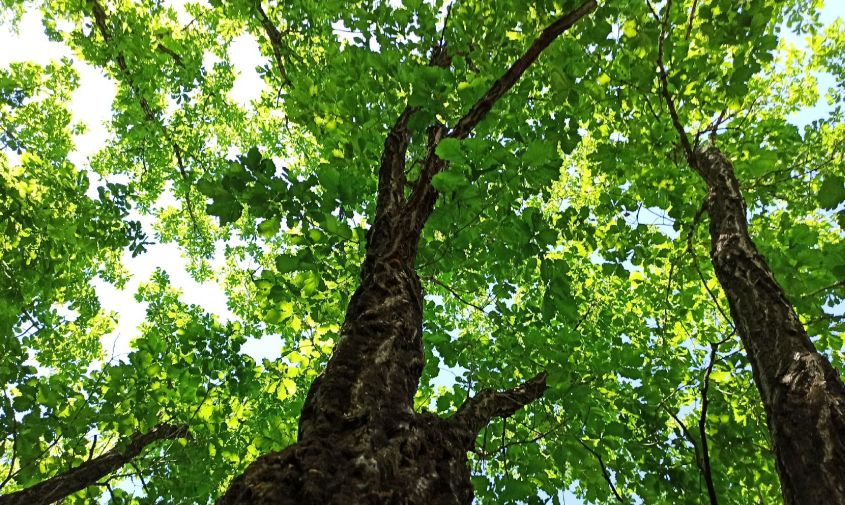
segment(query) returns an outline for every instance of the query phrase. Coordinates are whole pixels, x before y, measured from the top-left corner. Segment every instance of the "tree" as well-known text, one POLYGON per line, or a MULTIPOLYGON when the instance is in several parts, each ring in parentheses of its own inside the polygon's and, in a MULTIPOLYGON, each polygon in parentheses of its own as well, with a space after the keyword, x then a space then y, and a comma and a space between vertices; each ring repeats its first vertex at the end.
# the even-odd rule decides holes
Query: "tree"
POLYGON ((788 503, 840 503, 843 455, 841 302, 843 295, 843 167, 840 87, 831 90, 832 111, 798 132, 789 114, 815 102, 815 71, 842 78, 842 24, 823 29, 810 2, 666 2, 566 3, 476 2, 293 2, 275 6, 245 0, 175 8, 157 3, 39 2, 48 34, 104 70, 118 83, 110 143, 85 167, 108 181, 95 198, 66 158, 71 144, 66 101, 75 77, 66 63, 62 81, 36 77, 55 68, 18 67, 4 77, 4 213, 15 217, 4 236, 38 246, 4 249, 2 265, 10 286, 2 313, 12 357, 2 359, 5 493, 61 480, 163 422, 188 426, 191 435, 134 455, 129 472, 89 479, 90 487, 67 499, 90 500, 108 491, 113 501, 256 503, 374 502, 558 502, 565 488, 589 502, 719 503, 784 500, 788 503), (118 253, 127 246, 140 255, 150 240, 129 209, 158 216, 154 239, 179 243, 197 280, 220 278, 236 319, 224 322, 182 301, 160 270, 138 293, 148 305, 146 321, 127 358, 106 363, 98 340, 113 328, 113 316, 100 312, 90 279, 125 282, 118 253), (236 56, 225 49, 242 32, 255 36, 265 57, 263 95, 246 106, 230 99, 236 56), (269 334, 281 336, 284 355, 258 364, 238 351, 245 340, 269 334), (62 194, 61 207, 23 196, 29 192, 62 194), (208 261, 224 242, 228 265, 216 271, 208 261), (809 37, 807 51, 788 46, 788 32, 809 37), (139 489, 115 487, 109 481, 134 475, 139 489), (108 225, 77 232, 94 218, 108 225), (642 223, 647 212, 669 221, 642 223), (699 261, 709 241, 712 263, 699 261), (170 193, 178 204, 161 204, 160 195, 170 193), (712 241, 700 228, 707 213, 712 241), (44 369, 19 365, 27 356, 44 369))
MULTIPOLYGON (((718 130, 730 109, 727 105, 707 129, 711 131, 711 146, 706 148, 699 144, 699 132, 691 142, 679 116, 678 108, 670 90, 669 77, 664 59, 666 41, 672 29, 672 2, 668 1, 661 21, 650 4, 655 20, 661 23, 657 59, 660 90, 687 163, 705 182, 708 194, 702 207, 710 216, 711 259, 715 273, 726 296, 736 331, 741 338, 766 410, 773 448, 785 503, 836 503, 845 500, 842 469, 845 462, 845 386, 828 359, 817 351, 793 307, 763 256, 758 251, 748 231, 747 207, 733 165, 715 144, 718 130)), ((712 481, 707 481, 711 502, 717 501, 712 481)), ((696 12, 693 4, 689 24, 691 30, 696 12)))

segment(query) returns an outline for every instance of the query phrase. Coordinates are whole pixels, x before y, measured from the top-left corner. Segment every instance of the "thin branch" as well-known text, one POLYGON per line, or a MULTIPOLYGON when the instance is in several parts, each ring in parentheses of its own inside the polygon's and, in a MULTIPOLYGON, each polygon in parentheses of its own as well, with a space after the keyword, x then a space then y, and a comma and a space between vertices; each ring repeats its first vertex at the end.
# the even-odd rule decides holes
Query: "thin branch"
POLYGON ((447 9, 440 35, 439 43, 438 45, 445 48, 445 34, 451 14, 453 8, 457 0, 453 0, 449 5, 447 9))
POLYGON ((93 439, 89 449, 89 454, 87 460, 88 461, 92 460, 93 459, 96 447, 97 446, 98 436, 95 434, 93 437, 93 439))
MULTIPOLYGON (((123 53, 118 53, 115 59, 116 64, 123 75, 129 88, 137 98, 144 115, 145 120, 158 126, 161 130, 163 135, 171 142, 174 155, 177 161, 177 167, 182 177, 188 186, 185 196, 187 209, 195 233, 198 233, 198 226, 194 214, 192 201, 190 195, 192 184, 182 159, 182 151, 173 139, 166 126, 160 121, 134 80, 130 72, 123 53)), ((100 34, 107 46, 112 46, 112 35, 108 28, 107 15, 103 7, 98 0, 89 0, 95 23, 100 34)), ((159 44, 159 48, 167 52, 168 50, 159 44)))
POLYGON ((150 496, 149 492, 147 488, 147 484, 141 471, 134 461, 131 461, 129 464, 135 472, 135 474, 139 479, 145 494, 148 496, 150 496))
POLYGON ((109 494, 112 503, 117 503, 117 499, 114 493, 114 491, 110 484, 110 483, 107 482, 103 484, 106 488, 109 494))
MULTIPOLYGON (((658 41, 658 52, 657 63, 659 72, 658 73, 661 86, 660 92, 666 102, 674 129, 677 131, 684 154, 687 160, 691 166, 695 167, 695 160, 694 149, 680 120, 675 102, 669 91, 668 75, 666 69, 664 61, 665 44, 670 28, 670 16, 672 4, 672 0, 667 0, 661 23, 661 29, 658 41)), ((649 7, 656 18, 657 15, 649 1, 649 7)))
MULTIPOLYGON (((431 183, 435 174, 445 169, 447 163, 436 155, 436 147, 443 138, 463 139, 470 135, 475 128, 486 116, 492 108, 519 80, 540 55, 553 41, 577 22, 597 8, 596 0, 586 0, 583 4, 546 27, 521 57, 514 62, 507 70, 451 129, 439 124, 432 125, 429 129, 428 151, 418 179, 408 200, 408 206, 411 216, 410 228, 418 234, 432 211, 437 198, 437 194, 431 183)), ((448 59, 444 48, 440 48, 442 53, 440 60, 448 59)))
POLYGON ((701 443, 702 454, 701 465, 701 469, 706 484, 711 505, 718 505, 718 501, 712 474, 710 461, 706 428, 706 419, 709 402, 708 395, 710 377, 717 357, 718 348, 720 344, 727 340, 723 340, 719 343, 711 343, 709 362, 704 376, 701 393, 702 403, 698 426, 701 443))
POLYGON ((699 446, 698 442, 690 431, 685 423, 670 409, 664 405, 661 405, 662 407, 679 426, 684 435, 693 447, 696 466, 698 467, 700 471, 703 471, 699 446))
POLYGON ((586 444, 581 439, 577 439, 580 445, 581 445, 596 458, 600 466, 603 476, 617 500, 621 503, 627 503, 627 502, 618 491, 604 462, 602 457, 594 450, 586 444))
POLYGON ((435 277, 433 276, 427 276, 426 279, 440 286, 450 292, 457 299, 464 304, 476 309, 483 314, 486 314, 485 310, 481 307, 473 303, 466 300, 456 291, 450 286, 444 283, 435 277))
POLYGON ((694 0, 691 8, 690 13, 686 35, 685 39, 689 41, 693 27, 693 25, 697 9, 698 0, 694 0))
POLYGON ((731 329, 736 330, 732 320, 724 310, 719 302, 717 297, 714 292, 710 289, 699 265, 697 256, 694 251, 692 251, 693 263, 695 269, 701 281, 704 288, 711 299, 716 309, 722 317, 724 322, 728 324, 731 329))
MULTIPOLYGON (((188 182, 191 181, 185 166, 182 155, 182 151, 178 144, 174 142, 173 145, 173 151, 176 157, 178 169, 184 180, 188 182)), ((191 184, 189 183, 185 196, 186 196, 186 205, 192 224, 194 232, 197 234, 199 233, 196 218, 194 214, 193 206, 190 197, 191 184)))
POLYGON ((827 291, 836 289, 841 287, 845 287, 845 279, 842 279, 829 285, 818 289, 804 295, 800 298, 806 298, 814 296, 827 291))
POLYGON ((694 232, 703 215, 709 203, 706 196, 701 206, 695 216, 693 226, 687 236, 687 247, 686 251, 690 253, 693 259, 693 265, 705 289, 723 320, 735 331, 735 327, 732 320, 720 305, 718 298, 708 285, 699 265, 693 242, 694 232))
POLYGON ((160 440, 180 438, 190 436, 186 426, 180 425, 159 424, 149 432, 143 433, 136 432, 129 439, 125 445, 111 450, 68 471, 54 476, 30 487, 0 497, 0 505, 47 505, 61 500, 70 495, 96 483, 101 479, 117 470, 137 456, 149 445, 160 440))
POLYGON ((170 49, 161 43, 159 43, 155 46, 157 50, 171 57, 177 65, 184 68, 184 64, 182 60, 180 55, 174 51, 170 49))
POLYGON ((11 398, 8 397, 5 391, 4 392, 4 405, 4 410, 6 411, 7 419, 11 419, 12 455, 10 459, 7 475, 1 483, 0 481, 0 490, 12 479, 15 474, 14 470, 17 457, 18 436, 17 423, 12 406, 11 398))

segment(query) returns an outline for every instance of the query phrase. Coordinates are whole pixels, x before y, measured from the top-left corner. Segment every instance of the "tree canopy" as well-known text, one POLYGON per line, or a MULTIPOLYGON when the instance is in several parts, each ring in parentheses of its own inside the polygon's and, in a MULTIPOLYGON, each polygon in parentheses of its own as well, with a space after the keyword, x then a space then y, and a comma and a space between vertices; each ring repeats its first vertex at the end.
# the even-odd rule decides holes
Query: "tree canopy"
POLYGON ((546 371, 543 396, 482 426, 468 460, 477 503, 562 503, 564 491, 589 503, 782 503, 766 408, 737 328, 739 320, 710 260, 708 185, 690 165, 690 147, 716 146, 732 163, 744 200, 750 235, 813 343, 835 370, 843 371, 845 275, 845 122, 845 25, 821 23, 819 0, 600 1, 527 62, 526 55, 569 12, 590 4, 564 0, 428 1, 246 0, 175 3, 147 0, 2 0, 3 14, 13 24, 27 11, 39 11, 47 34, 117 84, 105 147, 80 164, 69 160, 79 128, 69 102, 80 78, 70 58, 43 65, 21 62, 0 69, 0 494, 10 494, 107 458, 121 463, 65 499, 64 503, 210 503, 258 456, 295 444, 305 397, 334 350, 373 235, 368 233, 390 198, 413 198, 420 181, 430 181, 433 209, 414 245, 415 269, 425 294, 423 316, 424 366, 413 409, 446 418, 484 390, 510 390, 546 371), (225 289, 230 313, 226 319, 186 302, 162 269, 143 282, 135 295, 147 315, 126 356, 112 356, 104 344, 117 325, 117 315, 101 308, 96 284, 127 285, 132 264, 155 243, 177 243, 195 280, 217 282, 225 289), (229 49, 246 35, 259 42, 262 95, 244 104, 232 98, 238 54, 229 49), (380 168, 399 124, 407 134, 398 195, 383 194, 380 168), (246 342, 269 335, 281 339, 281 356, 257 362, 242 351, 246 342), (826 110, 797 127, 795 116, 822 101, 826 110), (430 147, 447 169, 429 172, 430 147), (502 84, 521 61, 528 63, 507 89, 502 84), (822 97, 818 81, 823 74, 834 82, 822 97))

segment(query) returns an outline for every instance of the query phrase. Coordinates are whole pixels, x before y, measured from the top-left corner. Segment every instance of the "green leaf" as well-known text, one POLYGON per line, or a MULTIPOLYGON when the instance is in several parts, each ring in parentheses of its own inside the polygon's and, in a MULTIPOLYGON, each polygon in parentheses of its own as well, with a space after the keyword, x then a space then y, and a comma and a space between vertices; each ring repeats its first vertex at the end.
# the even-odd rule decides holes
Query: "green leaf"
POLYGON ((634 38, 637 34, 637 25, 636 21, 631 19, 624 22, 622 26, 622 30, 625 36, 629 38, 634 38))
POLYGON ((835 209, 841 202, 845 201, 845 178, 833 175, 829 175, 823 181, 818 194, 818 200, 823 209, 835 209))
POLYGON ((447 171, 440 172, 434 175, 432 179, 432 186, 438 191, 442 193, 451 193, 466 185, 468 182, 462 175, 451 170, 445 170, 447 171))
POLYGON ((301 261, 299 257, 292 255, 284 254, 280 254, 276 257, 275 262, 276 270, 280 273, 288 273, 297 271, 300 269, 301 261))
POLYGON ((336 216, 330 214, 326 214, 321 224, 324 230, 329 233, 347 240, 351 239, 353 234, 351 229, 346 224, 341 222, 336 216))
POLYGON ((262 238, 269 239, 276 235, 280 229, 280 219, 278 218, 265 219, 261 224, 259 224, 257 229, 259 234, 262 238))
POLYGON ((728 382, 731 378, 731 374, 729 371, 717 370, 713 370, 710 376, 710 379, 715 382, 720 383, 728 382))
POLYGON ((213 202, 207 205, 206 210, 208 214, 216 216, 219 218, 221 226, 225 226, 238 220, 242 213, 243 209, 240 203, 233 198, 228 192, 215 198, 213 202))
POLYGON ((259 171, 259 166, 262 158, 260 153, 257 147, 253 147, 249 149, 247 155, 243 159, 244 164, 250 171, 255 172, 259 171))
POLYGON ((537 140, 528 144, 523 160, 530 165, 541 165, 560 162, 560 158, 557 152, 557 147, 554 143, 545 141, 537 140))
POLYGON ((438 157, 446 161, 459 161, 463 159, 463 154, 460 140, 452 138, 444 138, 437 146, 435 152, 438 157))

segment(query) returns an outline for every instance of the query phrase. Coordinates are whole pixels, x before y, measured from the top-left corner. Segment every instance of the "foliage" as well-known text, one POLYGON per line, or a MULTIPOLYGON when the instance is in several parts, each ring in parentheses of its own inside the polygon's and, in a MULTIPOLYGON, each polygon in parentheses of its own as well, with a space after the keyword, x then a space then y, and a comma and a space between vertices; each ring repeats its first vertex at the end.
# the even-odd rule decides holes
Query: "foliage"
MULTIPOLYGON (((3 385, 0 475, 9 491, 30 485, 110 448, 114 441, 163 421, 189 424, 192 438, 158 444, 119 475, 72 498, 83 504, 106 492, 115 503, 208 502, 254 457, 295 441, 297 416, 308 386, 328 359, 357 276, 375 207, 376 173, 386 133, 405 104, 420 108, 413 118, 408 177, 414 178, 432 119, 453 125, 553 18, 574 2, 384 2, 294 1, 271 6, 244 0, 175 6, 162 2, 38 0, 24 5, 41 11, 47 33, 113 79, 118 89, 107 145, 82 168, 67 161, 76 132, 67 106, 78 79, 69 61, 0 68, 0 234, 0 379, 3 385), (114 329, 116 316, 100 310, 93 281, 124 285, 131 254, 144 254, 145 236, 138 214, 156 217, 155 240, 180 244, 196 280, 218 279, 226 289, 233 318, 226 322, 182 302, 161 270, 137 291, 148 315, 127 356, 109 361, 101 344, 114 329), (238 56, 227 49, 244 34, 257 40, 267 63, 257 70, 267 85, 259 98, 243 105, 231 98, 238 56), (283 356, 258 364, 240 351, 245 340, 264 335, 280 336, 283 356), (430 50, 444 39, 452 63, 446 68, 429 65, 430 50), (226 265, 216 270, 209 261, 217 250, 225 250, 226 265)), ((559 503, 560 491, 571 490, 586 502, 701 503, 706 497, 701 481, 699 420, 705 375, 709 383, 706 429, 716 490, 725 503, 775 502, 780 499, 762 405, 707 256, 709 241, 699 211, 706 191, 685 164, 656 79, 659 25, 646 2, 610 1, 553 44, 468 139, 443 141, 436 152, 451 165, 432 182, 442 195, 419 244, 418 274, 426 290, 426 367, 417 397, 417 406, 447 416, 474 390, 512 386, 544 368, 551 387, 539 403, 483 431, 472 461, 478 503, 559 503), (710 344, 720 342, 711 371, 710 344)), ((748 205, 753 236, 820 349, 843 370, 842 303, 845 293, 845 173, 842 107, 844 30, 841 21, 822 28, 816 1, 687 1, 674 3, 665 54, 671 90, 692 136, 711 137, 735 162, 748 205), (793 115, 817 103, 819 72, 834 76, 830 113, 798 128, 793 115), (797 47, 789 33, 808 38, 806 48, 797 47)), ((21 5, 2 3, 10 19, 20 15, 21 5)))

